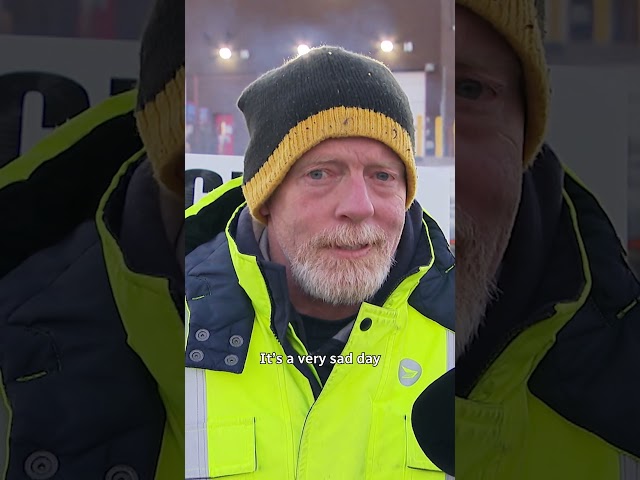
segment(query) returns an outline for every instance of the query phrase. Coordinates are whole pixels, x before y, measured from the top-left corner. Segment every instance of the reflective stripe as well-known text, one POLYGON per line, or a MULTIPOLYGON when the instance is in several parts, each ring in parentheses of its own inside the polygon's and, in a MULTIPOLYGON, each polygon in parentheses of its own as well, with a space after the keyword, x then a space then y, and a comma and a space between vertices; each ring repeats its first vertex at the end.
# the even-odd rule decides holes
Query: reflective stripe
POLYGON ((208 478, 208 462, 206 416, 206 392, 205 369, 185 368, 185 422, 186 426, 185 437, 185 479, 202 478, 208 478))
POLYGON ((640 460, 634 458, 628 455, 622 454, 620 456, 620 480, 640 480, 640 460))
POLYGON ((185 351, 186 351, 188 340, 189 329, 190 319, 190 311, 187 300, 185 297, 185 347, 185 351))
POLYGON ((447 355, 447 371, 455 367, 455 332, 447 329, 446 331, 447 355))
MULTIPOLYGON (((447 360, 447 371, 448 371, 455 367, 455 332, 454 332, 446 328, 447 360)), ((445 473, 445 480, 455 480, 454 476, 445 473)))

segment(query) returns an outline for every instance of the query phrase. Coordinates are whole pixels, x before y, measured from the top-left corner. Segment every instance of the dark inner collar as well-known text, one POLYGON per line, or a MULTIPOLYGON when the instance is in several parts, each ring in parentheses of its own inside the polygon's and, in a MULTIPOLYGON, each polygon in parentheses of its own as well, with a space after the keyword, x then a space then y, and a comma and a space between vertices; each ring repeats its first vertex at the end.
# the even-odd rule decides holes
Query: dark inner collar
POLYGON ((498 279, 498 298, 488 306, 485 319, 468 350, 456 362, 456 395, 467 397, 483 373, 516 335, 541 318, 547 310, 560 301, 573 297, 581 286, 581 276, 574 266, 581 262, 569 213, 562 197, 563 173, 562 167, 553 153, 545 148, 533 167, 523 175, 522 197, 511 237, 502 262, 498 279))

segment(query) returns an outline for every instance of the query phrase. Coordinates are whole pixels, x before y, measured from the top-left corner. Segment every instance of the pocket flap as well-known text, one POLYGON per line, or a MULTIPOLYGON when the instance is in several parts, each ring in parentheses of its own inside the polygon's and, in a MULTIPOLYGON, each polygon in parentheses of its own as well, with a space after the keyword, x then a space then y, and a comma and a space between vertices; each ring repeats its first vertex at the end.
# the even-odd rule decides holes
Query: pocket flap
POLYGON ((435 465, 425 454, 420 447, 418 443, 412 428, 411 423, 409 418, 405 417, 405 424, 407 447, 407 467, 420 470, 424 470, 442 472, 442 470, 435 465))
POLYGON ((186 434, 186 478, 209 478, 209 479, 255 472, 257 465, 255 445, 255 418, 251 417, 244 418, 227 418, 211 420, 205 425, 187 425, 186 434))
POLYGON ((256 468, 255 441, 255 418, 241 418, 218 420, 209 423, 209 462, 210 466, 209 471, 213 478, 230 475, 255 472, 256 468))

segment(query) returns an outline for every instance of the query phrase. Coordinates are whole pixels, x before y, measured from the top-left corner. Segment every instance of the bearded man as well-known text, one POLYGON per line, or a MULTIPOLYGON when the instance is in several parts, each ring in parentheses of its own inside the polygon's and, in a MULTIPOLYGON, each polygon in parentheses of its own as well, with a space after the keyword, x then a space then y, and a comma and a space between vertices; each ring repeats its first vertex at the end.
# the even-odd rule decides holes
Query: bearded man
POLYGON ((420 392, 451 368, 454 357, 454 260, 441 230, 414 199, 416 190, 413 118, 407 98, 390 71, 376 60, 334 47, 320 47, 261 76, 243 92, 237 104, 245 117, 251 139, 244 160, 244 176, 216 189, 186 211, 186 284, 188 328, 186 343, 186 478, 205 478, 237 474, 264 479, 371 478, 444 478, 445 474, 420 449, 411 426, 411 409, 420 392))
POLYGON ((625 260, 625 253, 608 217, 588 189, 568 171, 544 142, 550 93, 540 25, 544 25, 542 2, 535 0, 456 0, 456 254, 458 271, 456 295, 456 348, 455 474, 458 479, 640 479, 640 391, 637 380, 640 376, 640 285, 625 260))

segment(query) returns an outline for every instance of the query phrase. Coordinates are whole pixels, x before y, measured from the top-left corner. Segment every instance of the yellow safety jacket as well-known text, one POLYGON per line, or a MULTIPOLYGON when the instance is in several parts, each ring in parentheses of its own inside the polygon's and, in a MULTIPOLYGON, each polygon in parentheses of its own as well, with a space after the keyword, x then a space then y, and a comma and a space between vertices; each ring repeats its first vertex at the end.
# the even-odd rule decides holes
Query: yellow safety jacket
POLYGON ((546 146, 532 170, 525 175, 523 198, 499 284, 504 289, 502 298, 489 309, 485 325, 467 353, 456 362, 456 478, 481 480, 578 479, 636 480, 640 477, 640 285, 624 260, 624 251, 609 220, 591 193, 569 172, 565 172, 551 151, 546 146))
POLYGON ((336 363, 325 385, 321 384, 313 365, 297 359, 308 352, 292 326, 296 315, 288 300, 283 267, 264 260, 259 252, 240 187, 242 179, 235 179, 216 189, 187 210, 186 237, 186 285, 188 330, 186 340, 186 478, 227 478, 271 480, 444 479, 445 475, 420 449, 411 426, 411 409, 417 397, 427 386, 453 366, 454 267, 449 247, 434 221, 416 203, 408 212, 409 226, 415 233, 399 250, 411 243, 416 245, 410 269, 402 273, 396 285, 387 285, 388 295, 380 304, 363 303, 342 354, 346 363, 336 363))
POLYGON ((101 478, 174 480, 182 475, 184 458, 184 400, 182 299, 173 298, 166 278, 142 273, 131 267, 120 246, 120 224, 128 181, 144 159, 144 149, 136 130, 134 114, 136 91, 131 91, 113 97, 70 120, 25 154, 0 169, 0 198, 3 224, 11 224, 11 233, 0 240, 3 253, 0 268, 0 362, 2 382, 0 396, 10 414, 6 442, 7 456, 0 468, 0 478, 101 478))

